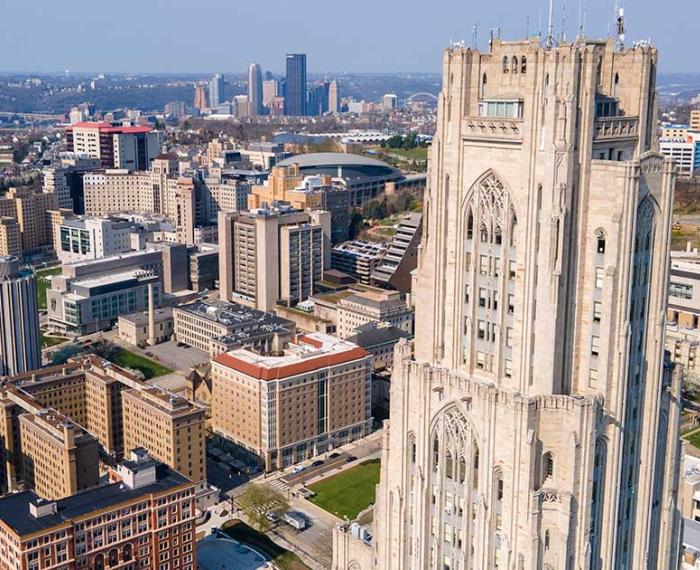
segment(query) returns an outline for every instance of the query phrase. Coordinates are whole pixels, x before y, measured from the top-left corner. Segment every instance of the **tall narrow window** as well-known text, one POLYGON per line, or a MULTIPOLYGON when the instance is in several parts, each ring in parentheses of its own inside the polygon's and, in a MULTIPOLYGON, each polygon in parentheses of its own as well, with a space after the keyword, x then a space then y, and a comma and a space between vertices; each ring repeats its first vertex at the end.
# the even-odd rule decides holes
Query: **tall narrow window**
POLYGON ((522 56, 521 61, 521 73, 524 74, 526 73, 527 69, 527 60, 526 56, 522 56))
POLYGON ((484 99, 487 97, 487 75, 485 72, 482 77, 481 94, 481 98, 484 99))
POLYGON ((508 73, 509 69, 509 60, 507 56, 504 56, 503 59, 502 65, 502 69, 503 73, 508 73))
POLYGON ((448 452, 445 455, 445 474, 446 478, 451 479, 453 478, 454 472, 453 474, 454 468, 452 453, 448 452))
POLYGON ((513 74, 517 74, 519 65, 518 64, 518 60, 516 56, 513 56, 512 59, 511 70, 513 74))
POLYGON ((548 479, 553 478, 554 474, 554 461, 551 452, 548 452, 543 455, 542 472, 542 480, 543 484, 548 479))

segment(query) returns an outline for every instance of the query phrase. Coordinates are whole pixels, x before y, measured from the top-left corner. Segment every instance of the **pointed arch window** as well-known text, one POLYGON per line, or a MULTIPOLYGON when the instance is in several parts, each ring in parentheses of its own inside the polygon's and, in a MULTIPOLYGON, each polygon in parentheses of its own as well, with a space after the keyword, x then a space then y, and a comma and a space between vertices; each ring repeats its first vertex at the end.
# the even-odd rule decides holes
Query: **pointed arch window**
POLYGON ((467 239, 468 239, 472 240, 473 236, 474 216, 471 208, 469 208, 467 219, 467 239))
POLYGON ((516 56, 513 56, 512 59, 511 67, 511 71, 513 74, 517 74, 519 66, 518 59, 516 56))
POLYGON ((525 74, 527 70, 527 60, 526 56, 522 56, 521 61, 521 74, 525 74))
POLYGON ((487 97, 487 75, 485 72, 482 77, 481 90, 481 98, 484 99, 487 97))
POLYGON ((504 56, 502 62, 502 71, 505 75, 506 74, 509 72, 509 60, 507 56, 504 56))
POLYGON ((605 232, 601 229, 596 230, 596 250, 597 254, 605 254, 606 246, 606 239, 605 232))

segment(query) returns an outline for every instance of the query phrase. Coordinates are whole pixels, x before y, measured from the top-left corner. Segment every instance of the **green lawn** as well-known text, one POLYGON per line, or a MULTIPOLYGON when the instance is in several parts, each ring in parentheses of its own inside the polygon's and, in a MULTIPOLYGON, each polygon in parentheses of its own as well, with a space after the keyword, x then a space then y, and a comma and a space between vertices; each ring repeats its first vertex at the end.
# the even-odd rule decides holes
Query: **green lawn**
POLYGON ((414 148, 409 149, 395 148, 381 148, 382 152, 389 154, 392 154, 403 157, 410 160, 424 161, 427 160, 428 148, 419 146, 414 148))
POLYGON ((47 309, 47 304, 46 293, 50 283, 49 279, 46 279, 50 276, 59 274, 61 271, 61 267, 57 267, 48 269, 40 270, 35 272, 37 292, 38 309, 47 309))
POLYGON ((696 448, 700 449, 700 429, 695 429, 684 435, 683 434, 683 438, 696 448))
POLYGON ((55 336, 47 336, 44 331, 40 331, 40 340, 42 348, 51 347, 69 340, 65 337, 55 336))
POLYGON ((131 352, 123 348, 117 357, 113 359, 114 363, 121 367, 135 369, 141 371, 146 379, 150 379, 157 376, 161 376, 173 372, 172 370, 148 358, 131 352))
POLYGON ((375 501, 375 488, 380 478, 380 462, 378 458, 374 460, 366 461, 355 467, 312 485, 308 487, 316 494, 308 500, 340 518, 346 517, 350 520, 354 520, 358 514, 375 501))
POLYGON ((238 542, 248 545, 262 553, 270 558, 277 568, 281 570, 309 570, 307 566, 293 553, 279 546, 268 537, 238 519, 228 523, 226 523, 222 529, 225 533, 238 542))

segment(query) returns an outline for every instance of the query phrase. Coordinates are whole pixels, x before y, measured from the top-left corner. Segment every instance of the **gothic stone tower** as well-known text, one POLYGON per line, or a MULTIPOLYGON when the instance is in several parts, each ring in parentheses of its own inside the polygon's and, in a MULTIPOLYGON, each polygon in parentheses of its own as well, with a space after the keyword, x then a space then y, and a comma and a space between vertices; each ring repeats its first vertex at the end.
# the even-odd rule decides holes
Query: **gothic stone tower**
POLYGON ((381 478, 375 510, 374 545, 368 554, 341 527, 336 531, 335 568, 397 570, 669 569, 677 567, 679 526, 677 509, 679 378, 664 358, 663 344, 674 168, 655 151, 657 50, 647 45, 618 51, 612 41, 579 41, 547 49, 536 40, 510 42, 495 40, 487 54, 457 46, 445 51, 437 130, 431 150, 430 186, 424 204, 425 225, 414 285, 417 314, 416 340, 397 349, 391 396, 391 418, 385 427, 381 478))

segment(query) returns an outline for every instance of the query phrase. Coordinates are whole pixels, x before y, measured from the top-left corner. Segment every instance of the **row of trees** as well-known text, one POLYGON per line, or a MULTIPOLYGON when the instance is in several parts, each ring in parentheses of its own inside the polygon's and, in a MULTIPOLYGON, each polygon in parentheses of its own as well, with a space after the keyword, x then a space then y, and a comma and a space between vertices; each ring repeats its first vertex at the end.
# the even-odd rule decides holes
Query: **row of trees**
POLYGON ((395 135, 380 144, 384 148, 407 149, 412 149, 421 146, 425 146, 419 139, 417 133, 411 133, 407 135, 395 135))

